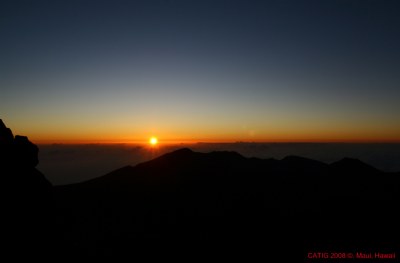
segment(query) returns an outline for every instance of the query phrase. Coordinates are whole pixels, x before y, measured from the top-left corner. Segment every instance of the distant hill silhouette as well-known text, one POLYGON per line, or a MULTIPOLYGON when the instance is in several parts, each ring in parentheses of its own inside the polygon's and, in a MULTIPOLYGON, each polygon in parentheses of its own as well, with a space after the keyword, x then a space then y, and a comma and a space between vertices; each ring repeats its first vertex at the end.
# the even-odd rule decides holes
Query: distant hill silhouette
POLYGON ((358 160, 346 158, 331 165, 301 157, 290 156, 281 160, 246 158, 234 152, 218 152, 204 153, 194 152, 189 149, 181 149, 133 167, 127 166, 101 177, 77 184, 56 187, 56 195, 59 206, 60 229, 69 229, 64 234, 66 240, 75 244, 84 255, 88 250, 95 255, 124 255, 134 251, 139 254, 144 248, 166 248, 177 253, 183 249, 206 255, 216 250, 221 255, 235 255, 261 256, 265 259, 281 262, 290 260, 305 261, 306 252, 317 247, 334 251, 359 247, 378 249, 398 240, 398 223, 400 218, 395 211, 399 200, 399 174, 384 173, 358 160))
POLYGON ((179 256, 188 262, 194 259, 237 260, 240 256, 248 261, 261 260, 276 262, 323 262, 306 258, 308 252, 350 252, 365 251, 398 252, 398 242, 400 217, 397 212, 400 198, 400 173, 384 173, 356 159, 346 158, 331 164, 296 156, 288 156, 281 160, 271 159, 246 158, 235 152, 222 152, 200 153, 184 148, 134 166, 126 166, 98 178, 76 184, 53 187, 35 167, 38 163, 38 148, 24 136, 14 136, 0 119, 0 163, 3 199, 2 216, 5 221, 2 225, 2 246, 7 255, 14 258, 80 260, 106 259, 113 262, 122 257, 138 261, 143 255, 148 259, 155 257, 167 260, 179 256))

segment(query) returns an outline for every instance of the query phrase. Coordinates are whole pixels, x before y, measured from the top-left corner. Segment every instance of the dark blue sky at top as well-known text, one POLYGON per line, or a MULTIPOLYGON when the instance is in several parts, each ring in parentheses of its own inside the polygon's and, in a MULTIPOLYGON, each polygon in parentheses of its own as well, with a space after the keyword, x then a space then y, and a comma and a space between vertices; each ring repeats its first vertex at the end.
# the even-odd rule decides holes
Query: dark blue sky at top
MULTIPOLYGON (((327 98, 319 99, 326 94, 337 104, 349 97, 355 99, 347 102, 357 104, 359 95, 362 103, 367 104, 375 99, 380 100, 371 104, 380 115, 391 115, 394 122, 400 93, 400 1, 394 1, 232 1, 149 1, 0 1, 0 81, 3 99, 1 111, 9 112, 16 103, 24 103, 17 99, 22 92, 37 94, 32 97, 32 106, 41 104, 40 97, 46 94, 56 101, 66 95, 69 99, 95 91, 100 91, 107 95, 111 87, 126 94, 127 88, 118 88, 115 82, 129 83, 131 77, 141 84, 149 79, 170 82, 171 92, 175 89, 185 90, 184 84, 195 82, 206 90, 219 89, 233 93, 232 98, 240 102, 242 94, 251 93, 256 99, 267 93, 292 104, 298 99, 304 104, 315 103, 316 108, 320 107, 327 98), (97 76, 116 80, 103 86, 87 81, 97 76), (183 84, 175 81, 181 76, 183 84), (63 89, 70 89, 68 95, 63 89), (53 83, 63 83, 59 87, 53 83)), ((135 90, 145 93, 144 88, 137 84, 135 90)))
POLYGON ((94 49, 104 46, 126 49, 133 52, 142 45, 170 45, 181 48, 208 48, 210 52, 216 46, 221 49, 239 48, 241 52, 259 55, 269 55, 269 50, 280 53, 285 51, 292 55, 296 53, 307 55, 311 53, 325 56, 334 55, 351 55, 354 59, 359 55, 369 54, 372 60, 375 56, 386 59, 398 58, 399 30, 400 19, 398 15, 399 5, 397 1, 223 1, 153 1, 8 1, 2 1, 1 20, 2 46, 17 53, 21 47, 36 50, 48 48, 64 47, 94 49))

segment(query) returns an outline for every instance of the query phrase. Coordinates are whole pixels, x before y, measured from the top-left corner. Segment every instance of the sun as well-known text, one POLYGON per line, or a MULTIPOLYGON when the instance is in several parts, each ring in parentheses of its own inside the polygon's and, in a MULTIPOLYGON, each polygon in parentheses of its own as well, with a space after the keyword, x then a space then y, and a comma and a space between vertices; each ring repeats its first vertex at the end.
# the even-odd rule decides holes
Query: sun
POLYGON ((158 144, 158 139, 155 137, 151 137, 149 140, 150 145, 154 146, 158 144))

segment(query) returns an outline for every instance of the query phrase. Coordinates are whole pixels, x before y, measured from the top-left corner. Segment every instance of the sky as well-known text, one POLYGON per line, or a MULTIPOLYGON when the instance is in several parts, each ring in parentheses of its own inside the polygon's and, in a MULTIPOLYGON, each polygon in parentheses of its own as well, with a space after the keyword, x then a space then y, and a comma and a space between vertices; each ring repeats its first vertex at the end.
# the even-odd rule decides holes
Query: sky
POLYGON ((400 142, 400 1, 381 0, 293 1, 210 0, 192 1, 153 0, 139 1, 106 0, 25 1, 0 1, 0 118, 17 134, 27 135, 33 141, 39 143, 116 142, 143 142, 156 135, 160 142, 208 141, 213 142, 247 141, 262 142, 400 142))

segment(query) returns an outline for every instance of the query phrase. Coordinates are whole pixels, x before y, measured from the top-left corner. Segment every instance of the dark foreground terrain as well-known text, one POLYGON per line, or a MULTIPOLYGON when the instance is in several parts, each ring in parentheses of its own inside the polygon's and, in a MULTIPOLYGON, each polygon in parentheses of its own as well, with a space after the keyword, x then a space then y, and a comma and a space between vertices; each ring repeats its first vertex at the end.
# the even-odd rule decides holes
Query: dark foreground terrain
POLYGON ((342 252, 347 251, 392 251, 399 240, 398 222, 399 174, 385 174, 357 160, 345 159, 329 165, 311 160, 293 156, 278 160, 247 159, 233 152, 196 153, 188 149, 182 149, 134 167, 127 166, 102 177, 79 184, 57 187, 55 191, 58 208, 59 229, 63 230, 64 239, 82 252, 103 255, 134 253, 136 249, 155 246, 168 247, 169 252, 179 253, 184 249, 203 254, 215 251, 222 255, 261 256, 265 259, 284 261, 288 259, 306 260, 305 254, 314 251, 342 252))
POLYGON ((101 177, 78 184, 52 187, 36 169, 37 148, 26 139, 12 136, 4 124, 1 143, 4 176, 6 184, 2 187, 7 196, 5 214, 8 221, 2 226, 6 234, 2 236, 8 243, 7 250, 19 255, 43 256, 73 260, 78 259, 104 259, 113 260, 124 257, 134 260, 144 256, 148 258, 163 258, 178 257, 190 262, 196 259, 210 260, 255 259, 271 262, 343 262, 337 259, 311 259, 307 256, 312 252, 395 253, 399 257, 399 216, 397 212, 400 198, 400 173, 384 173, 358 160, 346 158, 334 163, 328 164, 291 155, 281 160, 245 158, 234 152, 197 153, 184 148, 133 167, 127 166, 101 177))

